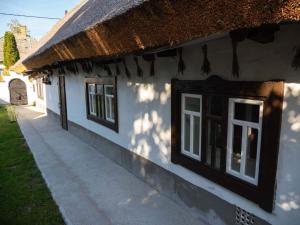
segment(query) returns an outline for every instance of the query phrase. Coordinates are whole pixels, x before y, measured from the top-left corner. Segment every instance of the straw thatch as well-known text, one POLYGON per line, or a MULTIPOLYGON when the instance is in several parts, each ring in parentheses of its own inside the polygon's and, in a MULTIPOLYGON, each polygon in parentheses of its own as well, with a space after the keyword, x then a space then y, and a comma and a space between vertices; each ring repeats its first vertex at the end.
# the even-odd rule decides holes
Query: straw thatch
POLYGON ((40 68, 46 65, 50 65, 56 62, 85 58, 107 56, 116 56, 159 47, 175 45, 195 38, 208 36, 213 34, 224 33, 240 28, 253 27, 268 23, 278 23, 290 21, 300 21, 300 0, 198 0, 104 0, 89 0, 80 4, 60 22, 52 30, 40 44, 40 48, 20 62, 28 69, 40 68))

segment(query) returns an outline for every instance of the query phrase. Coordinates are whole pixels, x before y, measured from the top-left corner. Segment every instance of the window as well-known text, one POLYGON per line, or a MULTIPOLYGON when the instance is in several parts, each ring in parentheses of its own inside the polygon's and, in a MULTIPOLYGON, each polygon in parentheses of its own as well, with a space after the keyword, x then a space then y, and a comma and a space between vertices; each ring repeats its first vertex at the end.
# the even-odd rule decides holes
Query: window
POLYGON ((97 116, 96 105, 97 105, 96 96, 96 89, 97 85, 95 84, 88 84, 88 88, 89 102, 89 113, 92 115, 97 116))
POLYGON ((263 110, 263 101, 229 98, 229 110, 228 129, 227 152, 227 172, 244 180, 257 186, 258 181, 259 163, 260 150, 261 136, 262 122, 263 110))
POLYGON ((113 86, 111 85, 104 85, 105 93, 105 99, 106 111, 105 116, 106 120, 113 122, 114 122, 114 99, 113 86))
POLYGON ((116 85, 116 78, 86 78, 87 108, 87 115, 88 119, 92 120, 110 128, 116 131, 118 131, 117 117, 117 113, 116 108, 117 110, 116 85))
POLYGON ((36 87, 37 93, 37 97, 41 99, 44 99, 44 92, 42 78, 38 78, 36 81, 36 87))
POLYGON ((201 128, 201 96, 199 95, 183 94, 182 97, 182 103, 183 101, 182 108, 182 123, 183 131, 181 135, 182 135, 182 142, 183 144, 181 148, 183 154, 184 154, 195 159, 200 160, 200 155, 201 149, 200 145, 201 135, 200 136, 201 128))
POLYGON ((174 163, 179 164, 205 177, 258 204, 267 211, 271 212, 273 208, 273 203, 280 131, 283 95, 283 82, 247 82, 225 81, 217 77, 213 77, 205 81, 188 81, 172 80, 172 153, 171 158, 174 163))

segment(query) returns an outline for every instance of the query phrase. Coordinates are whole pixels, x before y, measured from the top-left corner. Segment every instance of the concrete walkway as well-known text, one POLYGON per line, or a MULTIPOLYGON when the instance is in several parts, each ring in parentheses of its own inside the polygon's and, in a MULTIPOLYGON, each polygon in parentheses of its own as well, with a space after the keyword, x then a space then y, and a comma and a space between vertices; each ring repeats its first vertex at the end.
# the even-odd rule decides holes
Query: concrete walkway
POLYGON ((32 107, 17 107, 16 111, 19 124, 22 131, 33 154, 37 164, 50 190, 64 217, 67 224, 82 225, 192 225, 201 225, 203 223, 192 215, 187 208, 178 205, 149 186, 118 165, 103 156, 96 150, 69 133, 61 129, 59 125, 54 119, 38 112, 32 107))

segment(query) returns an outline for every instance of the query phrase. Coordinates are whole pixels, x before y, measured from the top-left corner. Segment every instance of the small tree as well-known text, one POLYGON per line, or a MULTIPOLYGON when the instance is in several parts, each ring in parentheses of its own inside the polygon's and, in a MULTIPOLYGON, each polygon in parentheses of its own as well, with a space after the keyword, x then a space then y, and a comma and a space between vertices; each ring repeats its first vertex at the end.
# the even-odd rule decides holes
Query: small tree
POLYGON ((5 32, 4 39, 3 49, 4 55, 4 64, 6 68, 8 68, 18 61, 20 57, 19 56, 19 52, 17 46, 15 37, 12 32, 5 32))

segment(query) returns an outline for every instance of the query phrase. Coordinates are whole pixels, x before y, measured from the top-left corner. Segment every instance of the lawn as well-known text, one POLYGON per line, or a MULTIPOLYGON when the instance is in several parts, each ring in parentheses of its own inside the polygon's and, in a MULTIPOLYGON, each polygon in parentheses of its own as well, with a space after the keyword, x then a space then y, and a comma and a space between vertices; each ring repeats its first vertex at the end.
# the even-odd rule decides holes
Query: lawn
POLYGON ((9 121, 5 107, 0 106, 0 225, 62 225, 64 222, 56 204, 52 198, 50 193, 34 161, 33 157, 19 128, 17 123, 9 121))

